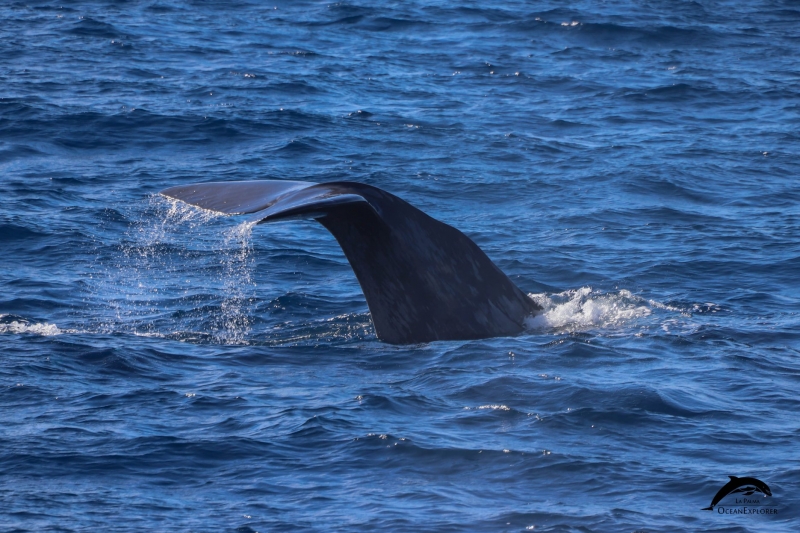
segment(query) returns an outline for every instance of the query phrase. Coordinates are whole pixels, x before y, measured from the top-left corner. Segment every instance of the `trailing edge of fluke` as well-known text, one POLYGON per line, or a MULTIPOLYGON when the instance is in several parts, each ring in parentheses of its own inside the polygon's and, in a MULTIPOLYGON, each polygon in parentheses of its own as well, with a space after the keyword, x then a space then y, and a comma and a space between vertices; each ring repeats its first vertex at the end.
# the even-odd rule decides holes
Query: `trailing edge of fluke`
POLYGON ((458 230, 431 217, 396 196, 373 186, 351 182, 314 183, 291 181, 246 181, 242 182, 211 182, 167 188, 160 194, 201 208, 232 215, 250 215, 251 220, 261 223, 297 218, 315 219, 333 234, 351 265, 365 295, 378 338, 392 344, 409 344, 443 340, 463 340, 514 335, 523 331, 525 319, 541 311, 541 307, 514 285, 474 242, 458 230))

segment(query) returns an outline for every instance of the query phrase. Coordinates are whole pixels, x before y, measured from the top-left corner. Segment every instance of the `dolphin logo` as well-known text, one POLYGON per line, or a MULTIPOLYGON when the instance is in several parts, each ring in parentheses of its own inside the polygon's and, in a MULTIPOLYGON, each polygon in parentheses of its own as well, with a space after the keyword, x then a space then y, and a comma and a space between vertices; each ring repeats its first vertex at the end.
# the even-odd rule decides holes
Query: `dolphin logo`
POLYGON ((743 477, 729 476, 730 481, 723 486, 716 494, 713 499, 710 506, 701 510, 711 510, 726 496, 732 493, 742 493, 745 495, 751 495, 756 492, 760 492, 766 496, 772 496, 771 491, 767 484, 757 478, 749 477, 743 477))

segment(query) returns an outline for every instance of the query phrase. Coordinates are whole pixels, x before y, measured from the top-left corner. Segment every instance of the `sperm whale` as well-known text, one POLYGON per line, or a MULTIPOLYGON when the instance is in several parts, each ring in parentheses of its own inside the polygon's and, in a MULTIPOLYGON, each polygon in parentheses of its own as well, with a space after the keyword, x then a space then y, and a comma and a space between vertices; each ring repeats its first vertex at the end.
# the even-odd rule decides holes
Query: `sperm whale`
POLYGON ((487 256, 475 243, 460 231, 431 217, 398 197, 374 186, 353 182, 312 183, 295 181, 265 180, 261 181, 213 182, 176 186, 161 191, 161 195, 205 209, 230 215, 247 215, 249 220, 260 223, 291 219, 314 219, 326 228, 338 242, 352 267, 365 296, 377 337, 390 344, 412 344, 443 340, 465 340, 514 335, 523 331, 525 319, 540 312, 542 308, 519 289, 487 256))

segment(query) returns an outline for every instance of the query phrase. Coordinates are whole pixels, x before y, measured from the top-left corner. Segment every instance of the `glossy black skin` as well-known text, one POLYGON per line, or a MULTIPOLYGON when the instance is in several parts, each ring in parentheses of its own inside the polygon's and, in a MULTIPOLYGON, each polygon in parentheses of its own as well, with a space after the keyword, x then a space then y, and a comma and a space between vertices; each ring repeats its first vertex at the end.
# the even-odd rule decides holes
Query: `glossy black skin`
POLYGON ((337 207, 317 220, 334 235, 348 259, 365 294, 377 334, 380 339, 393 344, 404 344, 444 340, 460 340, 513 335, 524 330, 524 319, 541 309, 512 283, 475 243, 458 230, 429 216, 397 197, 377 188, 359 184, 337 184, 345 191, 358 194, 367 200, 366 204, 337 207))
POLYGON ((262 181, 208 183, 174 187, 161 193, 200 207, 230 214, 252 214, 252 218, 262 223, 291 218, 314 218, 332 233, 342 248, 355 273, 365 295, 378 338, 392 344, 409 344, 443 340, 463 340, 514 335, 523 331, 525 319, 542 311, 540 307, 513 284, 473 241, 458 230, 427 215, 396 196, 373 186, 350 182, 311 184, 300 182, 262 181))
POLYGON ((740 492, 740 489, 744 487, 754 487, 755 491, 761 492, 768 497, 772 495, 770 488, 763 482, 754 477, 744 477, 740 478, 735 476, 729 476, 730 481, 719 490, 712 500, 711 505, 701 510, 712 510, 724 497, 733 492, 740 492))

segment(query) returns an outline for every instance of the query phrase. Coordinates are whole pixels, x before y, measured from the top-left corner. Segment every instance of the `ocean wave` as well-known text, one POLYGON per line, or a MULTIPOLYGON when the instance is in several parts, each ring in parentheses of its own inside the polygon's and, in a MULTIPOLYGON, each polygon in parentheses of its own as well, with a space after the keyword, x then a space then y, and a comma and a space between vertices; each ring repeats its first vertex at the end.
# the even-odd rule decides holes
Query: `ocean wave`
POLYGON ((39 336, 51 336, 60 335, 65 332, 56 325, 48 322, 34 322, 15 315, 0 314, 0 334, 38 335, 39 336))
POLYGON ((175 114, 154 112, 139 108, 133 108, 113 113, 92 111, 70 112, 63 110, 43 110, 26 104, 8 103, 6 107, 0 107, 6 121, 0 122, 0 132, 11 137, 39 143, 45 140, 60 147, 74 149, 127 148, 134 146, 157 148, 167 142, 191 145, 226 143, 256 139, 274 132, 299 131, 312 126, 330 122, 333 118, 300 111, 280 109, 262 112, 258 117, 199 113, 175 114))
POLYGON ((615 293, 605 293, 594 291, 589 287, 582 288, 554 294, 528 294, 532 299, 543 308, 541 313, 526 320, 526 326, 531 330, 579 331, 596 328, 613 328, 628 325, 633 321, 649 316, 652 312, 649 303, 626 290, 615 293))
POLYGON ((88 17, 81 16, 78 21, 73 23, 71 27, 65 32, 73 35, 82 36, 108 38, 120 37, 120 31, 111 24, 88 17))

